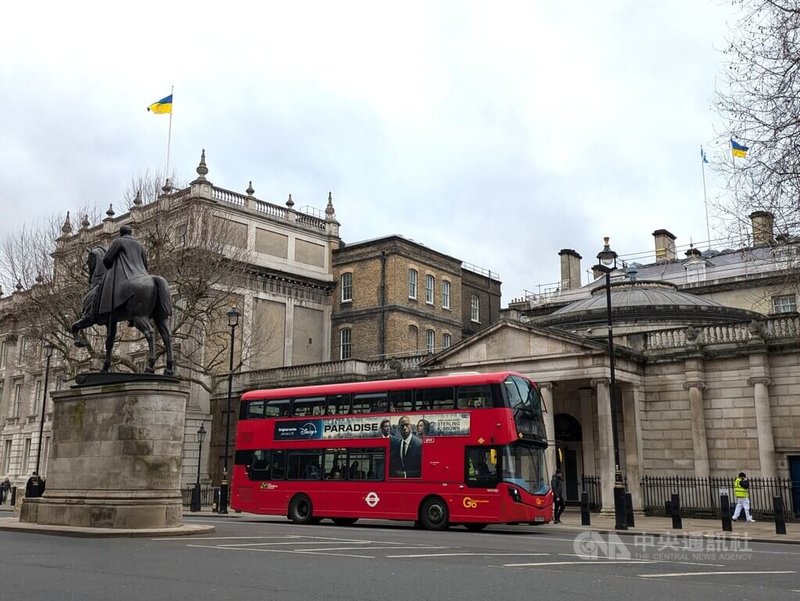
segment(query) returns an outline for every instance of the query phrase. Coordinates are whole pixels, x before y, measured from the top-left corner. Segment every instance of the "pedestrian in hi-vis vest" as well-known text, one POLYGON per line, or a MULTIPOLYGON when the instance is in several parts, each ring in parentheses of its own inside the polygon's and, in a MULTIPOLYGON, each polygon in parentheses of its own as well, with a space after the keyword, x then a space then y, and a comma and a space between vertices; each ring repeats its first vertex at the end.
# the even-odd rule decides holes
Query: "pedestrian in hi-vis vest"
POLYGON ((734 483, 734 494, 736 501, 736 507, 733 516, 733 521, 737 521, 743 509, 744 510, 746 521, 751 523, 756 521, 752 517, 750 511, 749 488, 749 482, 744 472, 740 472, 734 483))

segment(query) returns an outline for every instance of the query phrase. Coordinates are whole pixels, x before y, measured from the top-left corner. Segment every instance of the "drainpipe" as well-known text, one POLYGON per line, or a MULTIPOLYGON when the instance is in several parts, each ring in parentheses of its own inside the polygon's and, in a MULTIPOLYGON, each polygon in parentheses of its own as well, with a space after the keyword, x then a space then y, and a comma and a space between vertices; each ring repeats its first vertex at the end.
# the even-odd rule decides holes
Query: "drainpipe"
POLYGON ((380 311, 379 334, 379 353, 381 358, 384 358, 385 354, 386 338, 386 296, 386 251, 381 251, 381 264, 380 287, 380 311))

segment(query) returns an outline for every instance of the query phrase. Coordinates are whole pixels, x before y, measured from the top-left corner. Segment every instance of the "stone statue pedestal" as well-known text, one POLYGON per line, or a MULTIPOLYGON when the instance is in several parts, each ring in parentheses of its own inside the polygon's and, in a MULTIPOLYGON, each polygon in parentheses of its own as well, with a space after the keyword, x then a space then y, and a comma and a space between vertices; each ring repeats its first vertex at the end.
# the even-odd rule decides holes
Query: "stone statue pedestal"
POLYGON ((84 384, 52 394, 54 405, 52 445, 44 496, 24 500, 19 521, 35 524, 89 528, 138 529, 176 528, 182 526, 182 510, 180 486, 185 415, 189 387, 175 378, 137 374, 107 374, 100 381, 83 378, 84 384))

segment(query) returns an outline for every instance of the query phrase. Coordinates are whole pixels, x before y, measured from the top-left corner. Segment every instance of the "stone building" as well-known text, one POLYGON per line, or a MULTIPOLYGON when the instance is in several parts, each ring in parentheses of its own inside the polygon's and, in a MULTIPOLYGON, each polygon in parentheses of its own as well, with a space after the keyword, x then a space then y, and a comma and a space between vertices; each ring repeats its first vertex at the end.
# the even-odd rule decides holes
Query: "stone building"
MULTIPOLYGON (((656 261, 645 265, 630 265, 611 274, 611 301, 617 393, 618 436, 621 466, 636 507, 642 507, 641 478, 646 475, 731 476, 744 469, 750 476, 791 478, 800 482, 800 321, 796 309, 797 282, 796 241, 775 242, 770 214, 753 213, 753 245, 735 250, 702 253, 691 247, 682 261, 676 255, 673 235, 665 230, 654 231, 656 261)), ((499 323, 421 363, 426 373, 447 373, 451 371, 515 369, 540 382, 548 410, 546 425, 551 443, 549 465, 556 465, 556 448, 562 452, 568 500, 578 500, 583 475, 600 478, 603 506, 611 506, 614 464, 605 276, 583 286, 572 275, 579 272, 580 255, 571 249, 561 250, 563 288, 553 293, 514 301, 499 323)))
MULTIPOLYGON (((184 438, 193 443, 201 422, 212 432, 201 463, 203 480, 219 470, 225 433, 218 420, 212 424, 211 397, 225 384, 228 368, 229 332, 224 311, 235 303, 242 315, 236 335, 235 361, 253 369, 329 361, 333 289, 332 251, 340 246, 339 228, 330 194, 325 209, 295 208, 291 198, 282 206, 258 198, 251 184, 244 194, 217 187, 206 177, 209 173, 203 151, 194 182, 178 190, 167 184, 150 203, 137 194, 127 212, 117 215, 111 206, 102 222, 92 225, 86 217, 74 225, 68 216, 53 250, 52 271, 38 276, 0 300, 0 476, 7 476, 19 485, 29 476, 39 452, 40 405, 45 395, 44 379, 49 375, 48 391, 59 390, 79 371, 100 368, 97 353, 73 348, 67 325, 76 318, 87 277, 80 269, 89 246, 108 246, 123 224, 131 224, 135 235, 147 248, 151 272, 158 273, 154 265, 181 262, 171 281, 174 297, 173 328, 180 330, 173 342, 178 348, 178 375, 192 381, 184 438), (190 288, 192 279, 213 278, 205 291, 208 301, 203 323, 177 325, 188 311, 180 293, 190 288), (64 323, 37 324, 36 315, 22 309, 37 295, 57 299, 51 302, 62 305, 64 323), (48 373, 42 350, 45 339, 56 347, 48 373), (203 271, 203 264, 220 262, 215 271, 203 271)), ((146 353, 142 341, 119 342, 114 349, 122 362, 115 370, 141 369, 146 353)), ((193 481, 197 472, 197 446, 187 443, 183 465, 184 481, 193 481)), ((42 472, 46 475, 52 405, 45 410, 42 446, 42 472)), ((98 334, 88 332, 95 350, 102 349, 102 328, 98 334)))
POLYGON ((340 360, 355 359, 372 360, 437 352, 490 325, 499 319, 501 284, 495 274, 468 264, 401 236, 396 235, 343 246, 333 252, 333 275, 339 286, 334 303, 333 331, 331 356, 340 360))
MULTIPOLYGON (((0 478, 7 476, 17 485, 22 485, 40 457, 42 472, 46 477, 52 414, 51 400, 42 413, 41 405, 48 393, 66 387, 77 372, 99 369, 104 330, 88 332, 93 351, 75 349, 67 328, 76 318, 86 286, 85 258, 88 248, 109 245, 126 223, 148 250, 150 272, 160 274, 157 266, 170 265, 176 275, 172 278, 175 340, 178 376, 192 381, 184 437, 183 482, 195 481, 199 460, 203 482, 219 483, 225 461, 226 435, 234 433, 237 403, 228 411, 227 377, 231 334, 225 313, 232 304, 242 313, 234 334, 235 378, 232 399, 248 388, 337 379, 361 379, 417 373, 420 357, 455 343, 499 319, 501 285, 496 275, 398 236, 344 246, 330 193, 324 209, 295 208, 291 195, 282 206, 257 197, 251 183, 242 194, 212 184, 203 150, 195 178, 188 186, 177 189, 168 183, 149 201, 137 194, 127 211, 118 215, 111 205, 100 223, 91 224, 85 215, 76 224, 68 215, 52 250, 52 263, 0 299, 0 478), (202 292, 213 305, 189 324, 184 294, 202 292), (34 298, 59 310, 58 319, 40 319, 35 310, 23 310, 34 298), (195 435, 202 423, 210 433, 199 459, 195 435), (56 347, 49 364, 43 352, 45 340, 56 347), (213 279, 205 290, 192 286, 192 280, 213 279), (411 293, 409 273, 417 271, 416 290, 411 293), (342 332, 350 327, 350 350, 343 343, 342 332), (219 263, 213 273, 201 270, 204 263, 219 263)), ((120 362, 114 370, 142 370, 147 351, 139 337, 122 326, 123 334, 114 349, 120 362)))
MULTIPOLYGON (((769 215, 753 214, 753 244, 732 250, 700 252, 690 246, 681 260, 674 246, 675 236, 665 230, 654 231, 655 261, 621 266, 611 274, 611 301, 617 392, 618 441, 622 471, 636 508, 643 507, 643 476, 732 476, 742 469, 752 476, 792 478, 800 483, 800 318, 796 311, 797 277, 796 242, 778 240, 770 234, 769 215)), ((236 390, 339 381, 472 371, 515 370, 539 382, 547 409, 546 425, 551 445, 547 462, 553 469, 558 449, 566 478, 567 499, 577 501, 585 476, 599 483, 599 504, 611 508, 614 463, 605 278, 597 272, 592 283, 580 285, 581 256, 572 249, 560 251, 563 278, 558 290, 513 301, 498 321, 432 355, 409 355, 401 361, 375 358, 378 353, 343 361, 241 373, 236 381, 236 390)), ((353 273, 349 286, 360 279, 359 268, 372 260, 372 303, 357 305, 355 291, 351 292, 353 307, 334 310, 334 323, 357 323, 358 312, 377 303, 379 252, 353 244, 353 262, 334 260, 340 298, 342 273, 353 273)), ((426 266, 437 280, 455 276, 426 266)), ((407 258, 398 279, 405 295, 407 258)), ((374 341, 377 326, 365 336, 374 341)))

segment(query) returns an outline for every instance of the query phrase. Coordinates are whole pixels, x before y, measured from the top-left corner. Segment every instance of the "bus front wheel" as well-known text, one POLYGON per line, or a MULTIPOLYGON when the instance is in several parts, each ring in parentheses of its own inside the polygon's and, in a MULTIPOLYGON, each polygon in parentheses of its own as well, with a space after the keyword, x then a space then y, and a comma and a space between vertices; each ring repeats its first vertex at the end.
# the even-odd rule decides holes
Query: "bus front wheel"
POLYGON ((309 524, 314 522, 312 501, 303 493, 292 498, 289 507, 289 519, 296 524, 309 524))
POLYGON ((420 521, 424 527, 429 530, 446 530, 449 526, 449 513, 446 502, 442 499, 438 497, 432 497, 425 500, 422 505, 420 511, 420 521))

